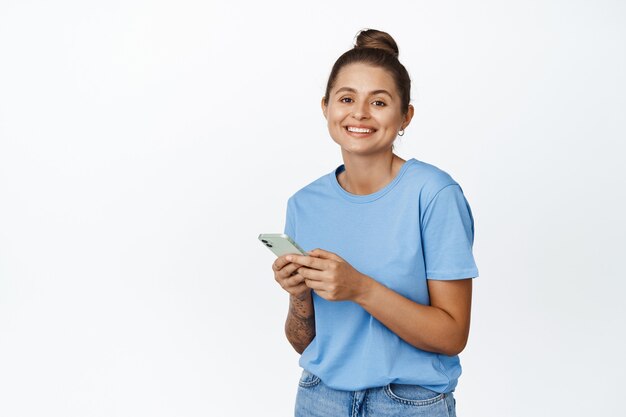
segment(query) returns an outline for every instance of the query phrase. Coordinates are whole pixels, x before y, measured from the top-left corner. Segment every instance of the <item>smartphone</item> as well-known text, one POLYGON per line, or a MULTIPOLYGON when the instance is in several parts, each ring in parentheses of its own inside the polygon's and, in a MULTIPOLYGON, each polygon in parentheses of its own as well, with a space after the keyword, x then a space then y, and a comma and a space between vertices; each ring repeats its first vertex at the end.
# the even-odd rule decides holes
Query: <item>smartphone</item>
POLYGON ((308 255, 295 241, 285 234, 260 234, 257 238, 277 256, 277 257, 289 254, 308 255))

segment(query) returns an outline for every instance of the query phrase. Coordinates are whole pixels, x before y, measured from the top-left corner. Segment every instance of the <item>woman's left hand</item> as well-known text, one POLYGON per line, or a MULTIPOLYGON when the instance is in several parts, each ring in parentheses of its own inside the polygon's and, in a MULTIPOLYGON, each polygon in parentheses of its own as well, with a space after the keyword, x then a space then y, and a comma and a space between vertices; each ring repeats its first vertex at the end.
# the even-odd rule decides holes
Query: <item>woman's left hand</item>
POLYGON ((311 256, 293 255, 287 256, 287 260, 302 266, 297 270, 297 274, 301 275, 305 280, 306 285, 313 290, 321 297, 330 301, 342 301, 349 300, 353 301, 366 291, 366 286, 369 277, 359 272, 346 261, 334 253, 320 249, 316 249, 307 253, 311 256))

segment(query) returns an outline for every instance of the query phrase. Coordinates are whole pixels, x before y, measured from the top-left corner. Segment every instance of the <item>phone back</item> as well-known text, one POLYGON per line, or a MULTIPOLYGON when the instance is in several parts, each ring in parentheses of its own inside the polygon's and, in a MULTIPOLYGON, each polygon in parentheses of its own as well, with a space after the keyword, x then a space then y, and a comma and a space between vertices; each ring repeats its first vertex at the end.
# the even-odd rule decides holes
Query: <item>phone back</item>
POLYGON ((267 247, 277 256, 282 256, 288 254, 308 255, 307 253, 288 236, 284 234, 260 234, 258 238, 263 244, 267 247))

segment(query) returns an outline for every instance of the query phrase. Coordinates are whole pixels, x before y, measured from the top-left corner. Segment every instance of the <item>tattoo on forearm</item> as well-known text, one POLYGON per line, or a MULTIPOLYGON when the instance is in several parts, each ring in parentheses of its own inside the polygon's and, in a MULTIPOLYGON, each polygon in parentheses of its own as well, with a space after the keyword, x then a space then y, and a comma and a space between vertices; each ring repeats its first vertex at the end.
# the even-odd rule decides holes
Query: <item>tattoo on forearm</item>
POLYGON ((309 311, 310 307, 306 305, 301 301, 297 300, 293 300, 290 304, 288 317, 286 324, 286 332, 288 340, 297 351, 301 353, 308 346, 315 336, 315 317, 313 311, 309 311))

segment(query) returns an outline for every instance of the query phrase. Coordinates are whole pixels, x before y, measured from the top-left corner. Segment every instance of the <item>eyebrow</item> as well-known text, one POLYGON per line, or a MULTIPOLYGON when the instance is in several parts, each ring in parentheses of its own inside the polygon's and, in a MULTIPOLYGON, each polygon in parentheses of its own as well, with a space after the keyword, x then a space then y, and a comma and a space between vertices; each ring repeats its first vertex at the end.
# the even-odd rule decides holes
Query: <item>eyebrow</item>
MULTIPOLYGON (((379 90, 374 90, 370 92, 369 91, 369 95, 385 94, 392 98, 394 97, 386 90, 382 89, 377 89, 379 90)), ((336 94, 342 92, 346 92, 357 93, 357 92, 354 88, 348 87, 341 87, 334 93, 336 94)))

